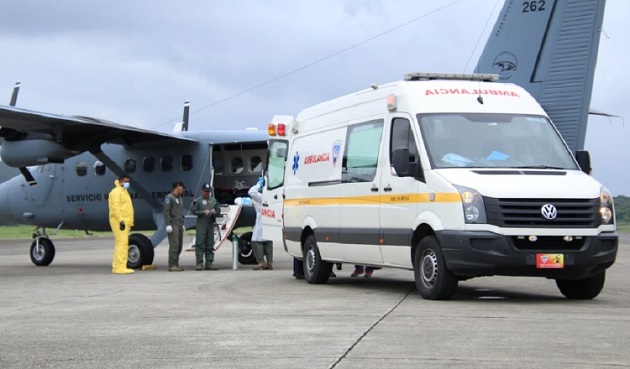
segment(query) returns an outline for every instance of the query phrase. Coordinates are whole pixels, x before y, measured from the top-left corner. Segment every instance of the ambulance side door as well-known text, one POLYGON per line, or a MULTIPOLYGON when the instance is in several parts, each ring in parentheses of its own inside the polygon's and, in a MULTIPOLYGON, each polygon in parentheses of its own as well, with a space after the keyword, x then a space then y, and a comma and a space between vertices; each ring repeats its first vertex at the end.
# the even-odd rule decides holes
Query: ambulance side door
POLYGON ((340 252, 345 261, 359 263, 383 263, 379 245, 380 232, 379 221, 379 197, 382 190, 379 186, 378 166, 381 160, 383 147, 382 142, 384 119, 379 119, 350 125, 348 129, 343 156, 340 190, 339 223, 340 223, 339 234, 340 252))
POLYGON ((263 239, 270 240, 278 244, 282 244, 284 191, 285 169, 289 143, 286 139, 270 139, 268 149, 265 182, 265 189, 263 192, 263 199, 261 216, 263 227, 263 239))

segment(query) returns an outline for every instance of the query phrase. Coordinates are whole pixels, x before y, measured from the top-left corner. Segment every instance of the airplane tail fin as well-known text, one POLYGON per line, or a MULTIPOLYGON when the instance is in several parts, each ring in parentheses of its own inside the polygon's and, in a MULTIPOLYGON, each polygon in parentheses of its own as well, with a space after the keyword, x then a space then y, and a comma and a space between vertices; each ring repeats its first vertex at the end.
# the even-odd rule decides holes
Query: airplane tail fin
POLYGON ((511 82, 523 87, 541 104, 556 126, 572 151, 581 150, 584 146, 586 127, 592 92, 594 73, 603 21, 605 0, 566 0, 524 1, 506 0, 502 10, 475 69, 475 73, 498 73, 500 82, 511 82))

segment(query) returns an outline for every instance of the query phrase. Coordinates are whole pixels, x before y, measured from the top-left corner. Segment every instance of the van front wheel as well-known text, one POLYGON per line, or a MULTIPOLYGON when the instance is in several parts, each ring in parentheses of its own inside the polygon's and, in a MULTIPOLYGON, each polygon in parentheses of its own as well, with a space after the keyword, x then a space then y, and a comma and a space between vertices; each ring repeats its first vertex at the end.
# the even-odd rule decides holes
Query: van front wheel
POLYGON ((315 237, 314 235, 309 235, 306 240, 304 246, 305 253, 303 259, 305 280, 310 284, 323 284, 328 281, 332 268, 332 264, 322 261, 315 237))
POLYGON ((439 243, 435 237, 430 236, 422 239, 419 244, 414 257, 414 276, 417 289, 423 298, 430 300, 447 300, 455 293, 458 283, 458 279, 452 272, 447 269, 445 260, 440 247, 439 243))

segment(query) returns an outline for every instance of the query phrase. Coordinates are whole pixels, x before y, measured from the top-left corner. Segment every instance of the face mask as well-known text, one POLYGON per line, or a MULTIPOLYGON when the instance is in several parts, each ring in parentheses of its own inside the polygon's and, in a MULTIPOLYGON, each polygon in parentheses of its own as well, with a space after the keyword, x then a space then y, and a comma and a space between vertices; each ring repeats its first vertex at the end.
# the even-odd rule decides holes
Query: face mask
POLYGON ((129 182, 125 182, 123 185, 124 190, 125 189, 129 189, 130 185, 130 184, 129 182))

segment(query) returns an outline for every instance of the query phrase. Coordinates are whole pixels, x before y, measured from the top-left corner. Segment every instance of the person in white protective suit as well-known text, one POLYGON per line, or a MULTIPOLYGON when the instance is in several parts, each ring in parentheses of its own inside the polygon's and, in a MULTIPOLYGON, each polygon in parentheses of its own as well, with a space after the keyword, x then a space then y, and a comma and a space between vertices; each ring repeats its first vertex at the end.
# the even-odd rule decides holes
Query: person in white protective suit
POLYGON ((134 223, 134 213, 131 198, 127 190, 130 184, 130 178, 125 175, 121 175, 118 179, 114 181, 115 186, 111 191, 108 198, 109 210, 109 220, 112 231, 114 235, 114 252, 112 266, 112 273, 117 274, 132 274, 135 270, 127 268, 128 250, 128 239, 130 230, 134 223))

